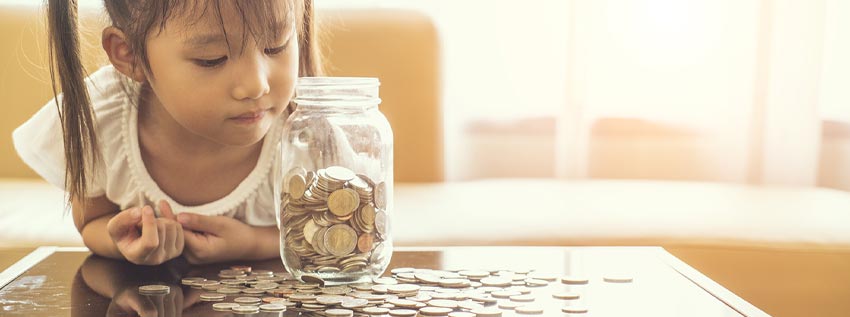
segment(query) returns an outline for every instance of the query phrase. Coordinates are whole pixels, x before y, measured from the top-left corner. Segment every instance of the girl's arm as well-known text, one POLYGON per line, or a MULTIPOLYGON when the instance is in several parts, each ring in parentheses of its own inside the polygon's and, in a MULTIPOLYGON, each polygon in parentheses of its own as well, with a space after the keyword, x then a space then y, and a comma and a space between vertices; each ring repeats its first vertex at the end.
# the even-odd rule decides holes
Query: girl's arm
POLYGON ((84 243, 93 253, 110 258, 125 259, 136 264, 157 265, 181 255, 184 247, 184 239, 182 227, 177 223, 172 214, 164 214, 164 218, 155 218, 152 207, 131 208, 117 213, 118 206, 109 201, 104 195, 96 198, 87 198, 84 210, 82 203, 76 198, 72 200, 72 212, 75 224, 83 239, 84 243))
POLYGON ((278 228, 275 226, 271 226, 267 227, 252 227, 255 231, 257 235, 259 243, 256 244, 254 249, 250 258, 254 260, 260 260, 269 259, 277 257, 280 257, 280 237, 278 228))
POLYGON ((110 258, 121 259, 125 259, 106 230, 106 225, 119 211, 119 207, 107 199, 105 195, 92 198, 86 198, 84 211, 82 207, 82 201, 76 197, 72 200, 72 214, 75 226, 81 234, 84 243, 93 253, 110 258))

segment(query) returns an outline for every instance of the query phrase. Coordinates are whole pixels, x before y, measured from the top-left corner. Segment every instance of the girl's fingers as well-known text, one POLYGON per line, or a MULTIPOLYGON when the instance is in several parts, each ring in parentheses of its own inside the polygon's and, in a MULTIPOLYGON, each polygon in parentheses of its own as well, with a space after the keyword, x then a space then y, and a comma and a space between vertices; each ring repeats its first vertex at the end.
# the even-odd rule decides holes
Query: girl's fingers
POLYGON ((157 224, 159 236, 159 246, 154 254, 158 257, 158 262, 164 262, 165 260, 168 242, 167 228, 163 222, 157 221, 157 224))
POLYGON ((120 240, 128 232, 136 232, 135 229, 141 218, 141 212, 139 208, 132 208, 116 214, 107 224, 107 230, 113 240, 120 240))
POLYGON ((149 205, 142 208, 142 235, 139 239, 138 243, 142 254, 146 256, 155 251, 160 244, 160 236, 157 223, 152 209, 149 205))
POLYGON ((177 223, 175 223, 176 239, 175 245, 176 253, 178 256, 183 253, 185 241, 183 228, 177 223))
POLYGON ((158 204, 159 205, 159 209, 161 213, 161 216, 167 219, 175 220, 176 221, 177 220, 172 209, 170 205, 167 201, 163 200, 160 200, 158 204))
POLYGON ((172 221, 160 219, 163 223, 163 227, 165 232, 166 232, 164 241, 163 246, 164 251, 166 260, 174 257, 176 252, 177 231, 172 221))

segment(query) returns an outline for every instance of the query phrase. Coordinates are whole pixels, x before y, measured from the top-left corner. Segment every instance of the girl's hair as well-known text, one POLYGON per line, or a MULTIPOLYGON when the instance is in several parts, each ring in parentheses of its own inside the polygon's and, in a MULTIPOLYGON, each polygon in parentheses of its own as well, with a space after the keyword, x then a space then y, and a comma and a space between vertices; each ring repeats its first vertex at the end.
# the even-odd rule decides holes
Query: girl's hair
MULTIPOLYGON (((314 25, 312 0, 281 0, 291 17, 279 17, 275 14, 280 8, 275 0, 230 1, 226 0, 104 0, 104 5, 113 26, 121 30, 125 35, 129 46, 135 57, 135 65, 141 65, 146 73, 153 77, 145 48, 147 36, 150 32, 161 32, 169 19, 178 17, 199 19, 209 12, 215 14, 223 32, 222 2, 227 1, 235 7, 244 26, 242 47, 249 38, 259 45, 267 45, 275 34, 281 32, 279 19, 294 18, 300 46, 299 76, 319 76, 321 66, 314 25)), ((77 0, 47 0, 50 71, 54 96, 58 95, 56 87, 56 68, 64 97, 56 100, 56 104, 62 124, 66 165, 65 187, 69 195, 69 201, 77 198, 83 203, 86 196, 89 178, 93 175, 101 159, 95 128, 94 116, 85 82, 86 73, 81 62, 78 10, 77 0)), ((294 103, 288 105, 291 114, 294 103)))

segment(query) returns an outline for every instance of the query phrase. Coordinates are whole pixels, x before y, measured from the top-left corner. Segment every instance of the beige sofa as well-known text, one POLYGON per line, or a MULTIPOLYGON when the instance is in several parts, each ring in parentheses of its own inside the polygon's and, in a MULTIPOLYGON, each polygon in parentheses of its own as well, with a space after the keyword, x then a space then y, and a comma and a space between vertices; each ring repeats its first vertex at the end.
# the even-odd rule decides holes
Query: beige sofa
MULTIPOLYGON (((712 183, 602 180, 573 181, 533 179, 489 180, 455 183, 443 183, 439 35, 427 16, 408 10, 378 9, 320 10, 319 14, 330 74, 380 77, 384 110, 395 131, 396 182, 393 233, 398 245, 661 245, 714 280, 770 314, 778 316, 850 316, 850 263, 850 193, 814 188, 770 188, 712 183)), ((73 245, 82 244, 68 217, 63 217, 63 192, 43 182, 18 159, 11 145, 11 131, 51 97, 45 65, 38 6, 0 5, 0 41, 13 49, 0 50, 0 95, 6 105, 0 123, 0 217, 0 246, 73 245)), ((87 25, 98 25, 97 17, 87 10, 87 25)), ((97 43, 97 31, 87 37, 88 43, 97 43)), ((94 53, 90 66, 103 59, 94 53)), ((96 44, 88 51, 99 52, 96 44)))

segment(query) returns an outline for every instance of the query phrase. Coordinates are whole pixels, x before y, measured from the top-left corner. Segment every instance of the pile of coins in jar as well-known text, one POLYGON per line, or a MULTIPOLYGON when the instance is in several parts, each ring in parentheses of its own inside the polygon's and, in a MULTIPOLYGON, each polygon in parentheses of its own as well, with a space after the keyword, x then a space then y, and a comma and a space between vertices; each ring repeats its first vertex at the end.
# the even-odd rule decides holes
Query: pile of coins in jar
MULTIPOLYGON (((306 316, 336 316, 340 317, 365 316, 398 317, 402 316, 485 317, 506 317, 522 315, 550 315, 563 313, 585 316, 589 311, 582 299, 587 286, 592 283, 590 278, 578 275, 560 276, 543 272, 524 270, 440 270, 416 268, 396 268, 391 270, 392 276, 376 277, 369 283, 333 286, 325 286, 320 283, 306 283, 298 281, 289 273, 256 270, 252 273, 250 267, 242 266, 224 270, 219 273, 220 280, 210 280, 198 277, 182 278, 182 284, 204 291, 200 296, 201 301, 212 302, 213 310, 239 313, 288 312, 298 312, 306 316)), ((603 278, 606 283, 631 283, 633 279, 619 276, 615 279, 603 278)))
POLYGON ((281 207, 281 229, 285 237, 283 249, 285 261, 290 268, 315 273, 361 272, 367 270, 371 264, 379 263, 384 260, 384 242, 387 237, 387 207, 386 186, 383 182, 376 184, 365 175, 357 174, 346 168, 338 166, 332 166, 314 172, 298 167, 290 171, 284 178, 285 183, 281 207))

